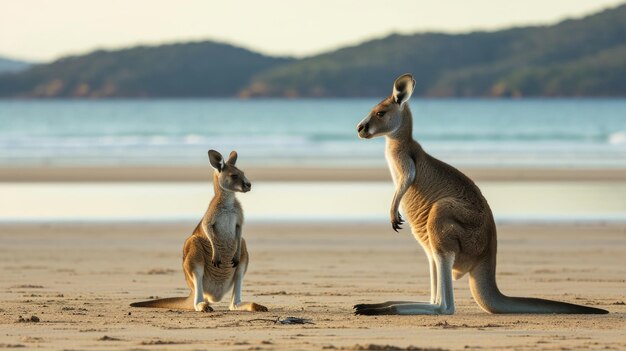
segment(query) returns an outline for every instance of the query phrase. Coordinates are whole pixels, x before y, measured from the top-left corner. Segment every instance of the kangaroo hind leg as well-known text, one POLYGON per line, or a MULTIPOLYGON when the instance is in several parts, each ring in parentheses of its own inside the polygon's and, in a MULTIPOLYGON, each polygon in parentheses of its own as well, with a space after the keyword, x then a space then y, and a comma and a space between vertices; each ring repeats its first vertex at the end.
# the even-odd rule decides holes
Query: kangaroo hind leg
POLYGON ((232 311, 239 311, 262 312, 266 312, 269 310, 265 306, 252 302, 242 302, 241 299, 242 292, 243 280, 247 267, 248 263, 247 259, 244 261, 240 262, 236 269, 235 273, 232 296, 231 301, 229 308, 232 311))
POLYGON ((437 298, 435 303, 406 303, 387 305, 383 307, 365 308, 357 309, 354 314, 361 315, 428 315, 453 314, 455 309, 454 302, 452 282, 452 270, 455 255, 452 253, 437 253, 433 252, 433 259, 435 263, 437 274, 437 298))
POLYGON ((212 312, 213 310, 211 306, 205 301, 204 296, 203 280, 204 276, 204 268, 198 264, 193 270, 192 274, 193 286, 194 308, 196 311, 203 312, 212 312))
MULTIPOLYGON (((425 249, 426 254, 428 258, 429 263, 430 279, 430 288, 431 292, 430 297, 430 303, 433 304, 435 303, 437 295, 437 275, 435 262, 431 253, 429 249, 425 249)), ((393 305, 408 304, 424 304, 424 303, 412 301, 387 301, 382 303, 366 304, 358 304, 354 305, 353 309, 358 310, 383 308, 385 307, 389 307, 393 305)))

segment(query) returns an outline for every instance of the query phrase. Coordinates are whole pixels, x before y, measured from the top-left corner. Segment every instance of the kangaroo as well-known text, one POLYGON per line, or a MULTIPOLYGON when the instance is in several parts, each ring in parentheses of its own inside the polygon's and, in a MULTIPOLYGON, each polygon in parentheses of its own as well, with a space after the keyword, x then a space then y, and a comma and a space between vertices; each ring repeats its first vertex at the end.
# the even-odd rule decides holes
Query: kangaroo
POLYGON ((386 137, 386 157, 395 187, 395 194, 392 201, 390 214, 392 227, 397 233, 404 221, 399 212, 401 204, 414 236, 423 248, 429 260, 431 293, 429 302, 390 301, 377 304, 358 304, 354 306, 356 315, 423 315, 453 314, 455 310, 452 282, 469 273, 470 290, 474 299, 483 310, 492 313, 552 313, 575 314, 606 314, 606 310, 567 303, 534 298, 510 297, 501 293, 495 280, 497 242, 494 218, 487 202, 474 182, 457 169, 429 155, 412 136, 412 116, 408 103, 415 86, 415 81, 409 73, 395 79, 391 95, 378 104, 356 127, 360 138, 368 139, 380 136, 386 137))
POLYGON ((210 163, 215 170, 213 180, 215 194, 205 214, 190 237, 186 239, 183 249, 183 269, 186 281, 191 290, 189 297, 175 297, 132 303, 131 307, 149 307, 191 310, 207 312, 213 311, 210 304, 218 302, 232 289, 232 296, 229 309, 239 311, 269 311, 266 307, 253 302, 242 302, 241 298, 243 279, 248 266, 249 260, 246 244, 242 236, 243 214, 242 208, 235 196, 236 192, 247 192, 251 190, 251 184, 240 169, 236 168, 237 153, 232 150, 226 163, 219 152, 210 149, 208 153, 210 163))

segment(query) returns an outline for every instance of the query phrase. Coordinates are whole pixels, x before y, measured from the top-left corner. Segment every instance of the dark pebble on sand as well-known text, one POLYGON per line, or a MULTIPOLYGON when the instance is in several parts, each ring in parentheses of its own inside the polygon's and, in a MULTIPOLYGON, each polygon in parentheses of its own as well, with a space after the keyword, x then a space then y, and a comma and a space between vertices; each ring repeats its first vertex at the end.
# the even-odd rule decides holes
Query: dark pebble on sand
POLYGON ((18 318, 17 322, 20 323, 24 323, 33 322, 35 323, 40 322, 40 318, 36 316, 33 315, 29 318, 25 318, 21 316, 18 318))

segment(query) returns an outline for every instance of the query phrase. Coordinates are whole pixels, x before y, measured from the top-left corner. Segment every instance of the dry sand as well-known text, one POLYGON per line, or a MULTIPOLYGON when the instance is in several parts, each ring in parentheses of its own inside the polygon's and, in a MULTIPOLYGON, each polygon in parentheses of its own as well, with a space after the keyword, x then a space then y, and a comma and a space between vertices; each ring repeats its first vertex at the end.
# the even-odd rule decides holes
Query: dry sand
POLYGON ((501 289, 506 293, 521 296, 536 296, 601 307, 612 312, 607 315, 491 315, 481 310, 471 298, 466 277, 455 283, 457 313, 452 316, 390 316, 378 317, 352 316, 351 307, 354 303, 402 299, 426 300, 428 293, 428 273, 425 257, 406 229, 397 235, 386 226, 335 224, 252 224, 243 229, 252 259, 244 287, 244 298, 269 306, 270 313, 227 312, 227 301, 215 305, 216 312, 206 313, 130 308, 128 303, 153 297, 184 296, 187 292, 181 269, 182 243, 195 224, 2 224, 0 228, 0 348, 24 347, 28 349, 177 350, 217 349, 256 350, 289 349, 361 349, 356 345, 385 345, 442 349, 496 349, 511 348, 523 350, 626 349, 626 226, 587 227, 583 226, 500 226, 498 275, 501 289), (309 318, 316 324, 282 326, 271 321, 290 316, 309 318))

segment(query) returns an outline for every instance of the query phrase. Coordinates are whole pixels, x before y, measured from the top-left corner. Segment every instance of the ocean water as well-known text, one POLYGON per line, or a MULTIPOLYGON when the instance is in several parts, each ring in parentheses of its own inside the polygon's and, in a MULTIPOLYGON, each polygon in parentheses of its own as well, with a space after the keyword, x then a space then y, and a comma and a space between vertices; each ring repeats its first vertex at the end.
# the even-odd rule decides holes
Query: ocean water
MULTIPOLYGON (((384 164, 384 139, 361 140, 356 137, 355 126, 379 100, 372 99, 275 100, 191 99, 178 100, 0 100, 0 165, 205 165, 207 150, 211 148, 227 153, 236 149, 245 165, 330 165, 367 166, 384 164)), ((471 99, 415 99, 411 103, 414 119, 414 136, 428 152, 450 163, 460 166, 481 166, 626 167, 626 99, 555 99, 495 100, 471 99)))

